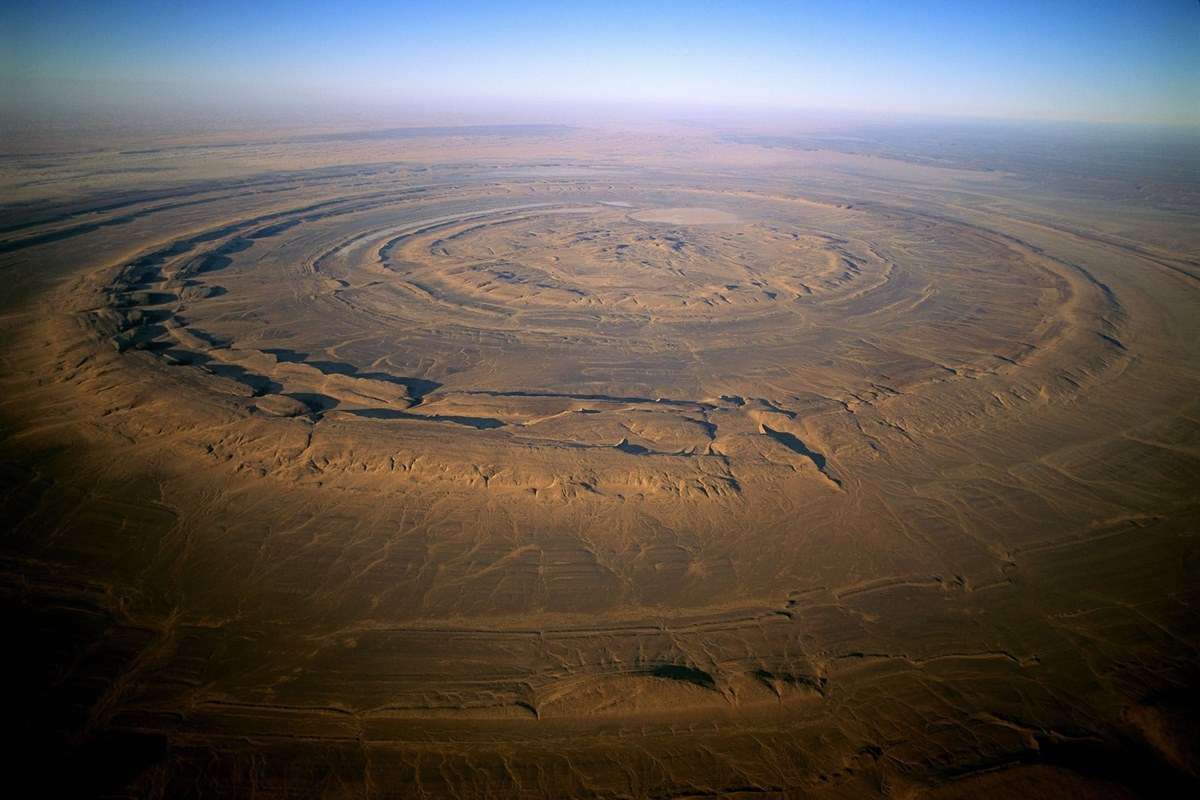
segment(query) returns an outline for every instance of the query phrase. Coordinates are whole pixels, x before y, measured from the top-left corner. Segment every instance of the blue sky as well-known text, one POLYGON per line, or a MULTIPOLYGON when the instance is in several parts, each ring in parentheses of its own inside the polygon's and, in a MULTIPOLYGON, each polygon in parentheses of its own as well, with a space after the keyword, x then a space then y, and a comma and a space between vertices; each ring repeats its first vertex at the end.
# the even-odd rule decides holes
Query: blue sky
POLYGON ((609 2, 326 3, 322 2, 4 2, 0 8, 0 100, 7 102, 176 105, 215 104, 327 103, 402 110, 406 104, 489 101, 658 104, 848 110, 995 117, 1200 122, 1200 4, 1197 0, 949 2, 663 2, 652 4, 609 2))

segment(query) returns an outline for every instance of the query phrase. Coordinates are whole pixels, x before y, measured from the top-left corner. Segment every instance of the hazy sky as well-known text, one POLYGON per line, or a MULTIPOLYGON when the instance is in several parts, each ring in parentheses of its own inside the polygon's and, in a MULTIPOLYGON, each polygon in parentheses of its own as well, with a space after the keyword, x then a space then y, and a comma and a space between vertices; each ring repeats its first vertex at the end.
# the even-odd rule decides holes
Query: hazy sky
POLYGON ((581 2, 306 2, 71 2, 0 0, 0 100, 9 107, 165 108, 229 106, 352 105, 402 111, 406 104, 502 101, 638 102, 929 113, 968 116, 1200 122, 1200 4, 1197 0, 874 2, 581 2))

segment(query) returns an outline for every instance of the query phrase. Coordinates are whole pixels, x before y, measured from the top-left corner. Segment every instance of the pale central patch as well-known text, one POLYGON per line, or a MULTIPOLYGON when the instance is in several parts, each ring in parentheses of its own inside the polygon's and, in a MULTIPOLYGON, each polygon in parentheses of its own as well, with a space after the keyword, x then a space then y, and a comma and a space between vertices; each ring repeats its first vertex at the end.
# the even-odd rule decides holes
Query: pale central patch
POLYGON ((683 207, 679 208, 651 209, 630 215, 633 220, 644 222, 686 225, 727 224, 741 221, 736 215, 717 209, 698 207, 683 207))

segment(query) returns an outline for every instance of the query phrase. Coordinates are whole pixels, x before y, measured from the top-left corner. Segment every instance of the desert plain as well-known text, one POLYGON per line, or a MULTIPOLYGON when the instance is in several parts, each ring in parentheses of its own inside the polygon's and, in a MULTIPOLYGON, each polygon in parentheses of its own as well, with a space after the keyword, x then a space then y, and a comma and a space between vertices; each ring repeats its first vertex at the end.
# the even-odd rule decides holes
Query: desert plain
POLYGON ((502 125, 199 136, 16 148, 0 162, 0 445, 3 449, 3 609, 17 772, 83 797, 1177 797, 1199 786, 1197 570, 1200 565, 1200 177, 1195 160, 1164 166, 1132 148, 1100 162, 1086 150, 948 149, 925 136, 799 137, 772 128, 680 125, 502 125))

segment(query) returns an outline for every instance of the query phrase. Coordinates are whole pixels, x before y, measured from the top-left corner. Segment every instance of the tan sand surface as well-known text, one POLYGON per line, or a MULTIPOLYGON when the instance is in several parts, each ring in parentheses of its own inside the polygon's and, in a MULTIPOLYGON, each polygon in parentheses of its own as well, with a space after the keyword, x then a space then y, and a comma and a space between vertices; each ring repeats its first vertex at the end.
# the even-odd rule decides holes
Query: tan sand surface
POLYGON ((0 416, 5 476, 4 597, 31 743, 88 768, 93 783, 130 796, 523 797, 874 797, 1130 796, 1195 780, 1197 522, 1200 479, 1200 237, 1179 212, 1103 198, 1068 203, 1013 176, 838 153, 777 150, 692 132, 664 150, 664 136, 577 130, 358 142, 310 141, 119 155, 15 159, 7 171, 0 262, 6 286, 0 318, 0 416))

